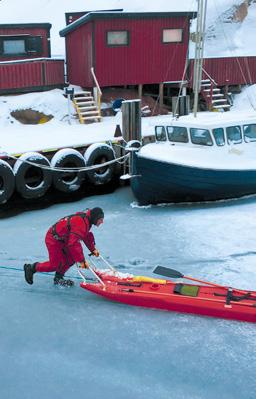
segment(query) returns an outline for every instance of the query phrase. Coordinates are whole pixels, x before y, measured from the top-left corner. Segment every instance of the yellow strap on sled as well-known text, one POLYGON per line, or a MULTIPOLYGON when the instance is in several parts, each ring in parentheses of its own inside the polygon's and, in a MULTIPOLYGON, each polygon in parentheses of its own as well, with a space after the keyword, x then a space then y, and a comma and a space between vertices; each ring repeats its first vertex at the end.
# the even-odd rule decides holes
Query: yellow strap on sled
POLYGON ((137 282, 147 282, 159 284, 166 284, 166 280, 162 279, 158 279, 145 276, 134 276, 132 280, 132 281, 137 282))

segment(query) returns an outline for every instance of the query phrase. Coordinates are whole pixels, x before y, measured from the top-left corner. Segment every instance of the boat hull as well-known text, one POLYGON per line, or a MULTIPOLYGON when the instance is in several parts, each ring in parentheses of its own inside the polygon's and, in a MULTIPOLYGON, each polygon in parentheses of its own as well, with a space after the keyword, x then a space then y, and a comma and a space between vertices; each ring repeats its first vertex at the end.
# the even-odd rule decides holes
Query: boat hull
POLYGON ((138 154, 134 154, 132 167, 134 176, 131 180, 131 187, 135 197, 140 205, 156 204, 161 203, 168 203, 212 201, 224 199, 237 198, 256 193, 256 170, 234 170, 206 169, 181 165, 169 162, 164 162, 144 157, 138 154))
MULTIPOLYGON (((227 296, 228 289, 224 287, 219 288, 199 285, 198 286, 190 284, 185 287, 198 287, 198 295, 194 297, 175 293, 176 284, 170 280, 166 280, 161 284, 144 281, 133 283, 131 279, 121 279, 100 275, 106 286, 104 286, 100 283, 90 283, 82 282, 81 287, 93 293, 112 301, 118 302, 129 305, 169 311, 194 314, 198 315, 250 322, 256 322, 256 292, 251 293, 253 299, 244 299, 240 301, 227 301, 227 296)), ((238 290, 234 290, 233 294, 239 296, 244 295, 246 291, 238 290)))

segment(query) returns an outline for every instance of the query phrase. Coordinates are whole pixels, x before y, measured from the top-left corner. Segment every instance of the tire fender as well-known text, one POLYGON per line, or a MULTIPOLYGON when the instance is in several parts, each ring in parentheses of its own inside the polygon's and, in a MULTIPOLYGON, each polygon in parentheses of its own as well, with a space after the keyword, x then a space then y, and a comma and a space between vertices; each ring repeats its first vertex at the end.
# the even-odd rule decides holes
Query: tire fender
MULTIPOLYGON (((101 143, 96 143, 89 146, 85 152, 84 155, 86 166, 91 166, 106 162, 111 161, 115 159, 115 155, 113 150, 111 146, 107 144, 101 143)), ((112 178, 114 174, 115 168, 115 163, 106 166, 98 169, 88 170, 86 172, 88 178, 92 183, 96 185, 105 184, 109 182, 112 178)))
MULTIPOLYGON (((53 177, 53 184, 56 189, 62 192, 72 192, 76 191, 80 188, 85 177, 85 171, 70 173, 72 172, 64 172, 52 171, 53 177)), ((85 162, 84 158, 80 152, 76 150, 71 148, 63 149, 56 152, 51 161, 51 166, 61 168, 81 168, 85 167, 85 162)))
POLYGON ((2 204, 7 202, 8 200, 12 195, 15 189, 15 177, 13 171, 11 167, 6 161, 2 160, 0 160, 0 203, 2 204))
POLYGON ((40 165, 47 166, 51 166, 47 158, 41 154, 36 152, 29 152, 24 154, 15 162, 13 170, 15 175, 16 189, 17 191, 23 198, 30 199, 41 197, 45 194, 51 185, 52 179, 51 169, 45 169, 26 163, 28 161, 40 165))
POLYGON ((141 142, 138 140, 131 140, 129 141, 128 141, 125 147, 125 150, 128 150, 132 148, 137 148, 137 149, 141 148, 141 142))

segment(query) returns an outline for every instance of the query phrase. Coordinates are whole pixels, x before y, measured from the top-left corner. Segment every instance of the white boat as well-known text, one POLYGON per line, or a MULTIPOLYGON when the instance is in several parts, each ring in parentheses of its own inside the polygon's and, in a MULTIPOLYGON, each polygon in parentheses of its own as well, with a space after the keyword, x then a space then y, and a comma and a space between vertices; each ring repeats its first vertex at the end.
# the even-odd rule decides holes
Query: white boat
POLYGON ((240 115, 228 113, 198 113, 197 119, 190 115, 181 117, 177 120, 160 122, 155 128, 156 142, 142 147, 137 152, 133 152, 131 188, 140 205, 175 202, 198 201, 208 201, 231 198, 235 198, 256 193, 256 117, 243 115, 242 120, 240 115))
POLYGON ((196 54, 194 76, 194 114, 173 119, 166 118, 156 124, 155 129, 156 143, 148 144, 131 153, 131 170, 132 174, 131 185, 132 190, 140 205, 175 202, 198 201, 207 201, 234 198, 256 193, 256 114, 252 116, 230 112, 205 112, 197 113, 198 97, 201 87, 202 77, 203 44, 206 9, 206 1, 198 0, 198 10, 196 54))

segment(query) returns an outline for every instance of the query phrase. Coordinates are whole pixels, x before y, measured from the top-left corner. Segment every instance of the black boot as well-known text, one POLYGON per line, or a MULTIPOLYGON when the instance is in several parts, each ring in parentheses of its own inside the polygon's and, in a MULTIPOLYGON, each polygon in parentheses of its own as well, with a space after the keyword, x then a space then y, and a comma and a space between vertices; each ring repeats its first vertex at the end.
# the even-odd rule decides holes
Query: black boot
POLYGON ((68 279, 64 279, 64 275, 61 274, 57 272, 55 274, 54 280, 54 284, 57 285, 69 287, 74 285, 74 282, 72 280, 68 279))
POLYGON ((25 278, 26 282, 31 285, 33 284, 33 276, 36 272, 36 263, 32 263, 34 264, 24 264, 24 268, 25 278))

